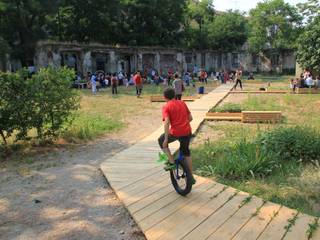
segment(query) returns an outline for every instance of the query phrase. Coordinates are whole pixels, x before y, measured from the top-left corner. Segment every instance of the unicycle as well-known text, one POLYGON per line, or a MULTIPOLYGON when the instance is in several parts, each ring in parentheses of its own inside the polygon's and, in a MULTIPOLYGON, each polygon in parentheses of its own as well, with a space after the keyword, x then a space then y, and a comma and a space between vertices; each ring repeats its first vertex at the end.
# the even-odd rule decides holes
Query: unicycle
POLYGON ((175 159, 175 168, 171 170, 170 171, 170 176, 172 184, 177 193, 183 196, 186 196, 191 191, 192 187, 192 176, 190 171, 185 160, 181 151, 179 151, 179 155, 177 159, 175 159))

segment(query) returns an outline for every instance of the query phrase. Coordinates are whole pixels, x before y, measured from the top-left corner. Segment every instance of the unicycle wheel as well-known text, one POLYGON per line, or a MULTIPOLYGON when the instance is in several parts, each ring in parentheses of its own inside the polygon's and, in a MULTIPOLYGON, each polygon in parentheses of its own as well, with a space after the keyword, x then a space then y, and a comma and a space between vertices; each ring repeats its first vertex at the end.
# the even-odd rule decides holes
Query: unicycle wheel
POLYGON ((192 177, 189 169, 184 161, 183 160, 181 161, 176 161, 177 167, 174 169, 170 171, 170 176, 173 186, 177 193, 183 196, 185 196, 191 191, 192 187, 192 177))

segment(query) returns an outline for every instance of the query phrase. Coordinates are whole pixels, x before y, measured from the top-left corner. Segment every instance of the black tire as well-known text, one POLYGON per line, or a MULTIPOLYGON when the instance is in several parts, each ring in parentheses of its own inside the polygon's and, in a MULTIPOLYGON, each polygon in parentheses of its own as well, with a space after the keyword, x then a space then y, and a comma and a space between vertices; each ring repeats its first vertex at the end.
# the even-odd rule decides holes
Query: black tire
POLYGON ((183 196, 186 196, 191 191, 192 187, 192 177, 189 169, 184 161, 179 161, 179 163, 178 172, 179 176, 177 176, 177 169, 175 168, 176 169, 170 171, 170 175, 171 181, 177 193, 183 196))

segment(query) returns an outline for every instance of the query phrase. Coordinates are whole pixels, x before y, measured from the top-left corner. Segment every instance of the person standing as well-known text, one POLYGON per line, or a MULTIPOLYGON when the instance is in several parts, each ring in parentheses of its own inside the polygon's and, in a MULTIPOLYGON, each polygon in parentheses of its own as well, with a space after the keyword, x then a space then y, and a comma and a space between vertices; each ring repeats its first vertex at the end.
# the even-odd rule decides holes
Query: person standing
POLYGON ((141 71, 137 71, 137 72, 134 77, 134 81, 136 89, 136 96, 139 98, 142 92, 143 84, 142 78, 140 72, 141 71))
POLYGON ((97 82, 96 84, 97 79, 96 74, 92 74, 91 78, 91 82, 92 92, 94 95, 97 93, 97 84, 96 86, 97 82))
POLYGON ((236 74, 235 75, 236 79, 236 83, 234 87, 235 91, 236 89, 236 88, 238 84, 239 83, 241 90, 243 89, 242 86, 242 80, 241 82, 242 75, 242 71, 240 68, 236 70, 236 74))
POLYGON ((175 74, 174 78, 175 78, 172 84, 175 92, 175 99, 177 100, 181 100, 182 96, 182 91, 183 93, 184 89, 183 81, 180 79, 178 74, 175 74))
POLYGON ((112 94, 118 94, 117 88, 118 84, 118 80, 117 75, 115 72, 111 78, 111 84, 112 90, 112 94))

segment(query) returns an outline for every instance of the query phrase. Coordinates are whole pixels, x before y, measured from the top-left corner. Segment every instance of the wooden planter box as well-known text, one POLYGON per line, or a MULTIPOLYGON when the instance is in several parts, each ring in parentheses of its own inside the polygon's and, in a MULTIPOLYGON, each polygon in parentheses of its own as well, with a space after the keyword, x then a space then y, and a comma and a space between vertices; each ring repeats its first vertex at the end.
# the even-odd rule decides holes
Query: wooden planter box
POLYGON ((206 115, 205 120, 210 120, 215 121, 213 120, 222 121, 241 121, 242 117, 242 116, 241 112, 236 113, 222 112, 208 112, 206 115))
POLYGON ((282 117, 281 111, 242 111, 242 122, 245 123, 276 123, 281 121, 282 117))
MULTIPOLYGON (((150 96, 150 101, 153 102, 165 102, 165 101, 164 97, 160 95, 155 95, 157 96, 150 96)), ((189 102, 194 101, 200 98, 200 96, 196 95, 194 96, 182 96, 182 100, 184 101, 188 101, 189 102)))
POLYGON ((243 111, 240 113, 231 113, 225 112, 221 113, 215 112, 216 113, 208 112, 206 115, 205 120, 218 121, 240 121, 244 123, 276 123, 281 121, 282 119, 282 115, 281 111, 243 111))
POLYGON ((296 91, 297 94, 320 94, 320 89, 310 88, 297 88, 296 91))
POLYGON ((259 91, 250 90, 246 90, 248 91, 231 91, 230 93, 234 94, 237 93, 241 94, 242 93, 260 94, 286 94, 291 92, 287 90, 275 90, 263 91, 257 90, 259 91))

